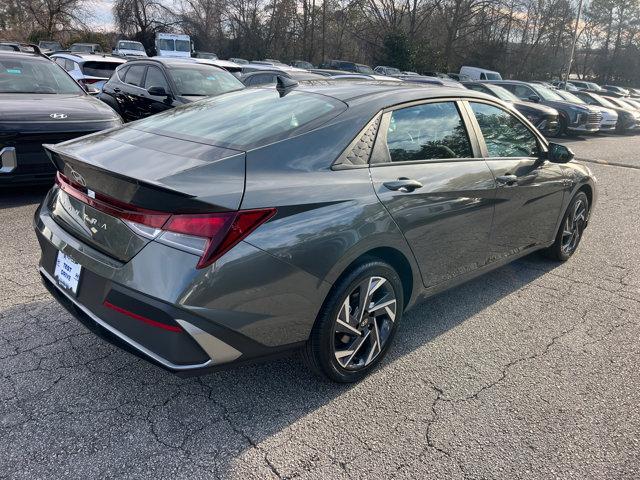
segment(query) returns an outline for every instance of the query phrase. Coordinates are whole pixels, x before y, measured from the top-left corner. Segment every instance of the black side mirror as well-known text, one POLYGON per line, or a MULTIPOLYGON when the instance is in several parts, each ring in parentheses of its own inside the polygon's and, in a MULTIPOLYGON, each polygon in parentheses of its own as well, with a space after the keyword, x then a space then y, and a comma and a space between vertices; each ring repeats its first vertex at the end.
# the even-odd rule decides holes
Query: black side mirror
POLYGON ((154 96, 165 96, 167 97, 171 95, 163 88, 165 87, 156 86, 152 86, 147 89, 148 94, 154 96))
POLYGON ((559 144, 554 143, 550 143, 549 146, 548 156, 548 160, 554 163, 567 163, 571 161, 575 156, 574 152, 566 146, 559 144))
POLYGON ((528 97, 529 101, 531 101, 535 103, 539 103, 540 101, 540 97, 537 95, 533 95, 533 94, 528 97))

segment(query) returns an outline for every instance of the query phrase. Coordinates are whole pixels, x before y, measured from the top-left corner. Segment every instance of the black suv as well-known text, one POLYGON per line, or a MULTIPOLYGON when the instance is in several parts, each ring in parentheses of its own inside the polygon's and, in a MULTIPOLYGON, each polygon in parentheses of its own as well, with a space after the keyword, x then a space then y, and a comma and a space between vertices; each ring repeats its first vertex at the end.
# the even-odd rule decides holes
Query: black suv
POLYGON ((42 54, 7 51, 0 51, 0 137, 0 185, 32 184, 52 182, 55 172, 54 166, 44 151, 42 144, 53 144, 94 132, 122 125, 121 120, 113 110, 88 94, 58 65, 42 54))
POLYGON ((602 118, 602 114, 597 110, 586 105, 575 104, 567 101, 551 89, 540 84, 511 80, 494 80, 485 82, 501 86, 513 93, 521 100, 542 104, 558 110, 559 114, 559 121, 556 131, 548 133, 552 136, 559 136, 563 134, 574 133, 583 133, 596 132, 600 129, 600 125, 602 118))
POLYGON ((99 98, 118 112, 125 121, 132 121, 150 116, 156 113, 209 96, 213 96, 244 88, 243 84, 235 77, 224 69, 212 65, 199 63, 190 59, 168 58, 148 58, 131 60, 117 68, 109 80, 104 86, 99 98))
POLYGON ((529 101, 523 101, 508 90, 500 86, 476 81, 464 81, 462 83, 466 88, 491 95, 511 104, 544 134, 548 135, 557 132, 559 115, 556 109, 529 101))

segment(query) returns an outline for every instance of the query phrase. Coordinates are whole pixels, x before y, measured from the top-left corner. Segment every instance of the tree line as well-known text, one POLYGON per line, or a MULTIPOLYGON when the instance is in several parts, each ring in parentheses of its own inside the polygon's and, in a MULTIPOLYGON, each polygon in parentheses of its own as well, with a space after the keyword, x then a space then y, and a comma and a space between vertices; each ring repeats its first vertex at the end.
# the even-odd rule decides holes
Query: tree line
MULTIPOLYGON (((37 40, 47 38, 97 38, 108 44, 121 37, 139 40, 151 49, 156 31, 183 32, 191 35, 197 50, 216 52, 221 58, 240 57, 250 59, 276 58, 283 61, 306 60, 318 64, 329 59, 346 59, 368 64, 394 66, 405 70, 455 72, 462 65, 480 66, 501 72, 503 76, 524 79, 548 79, 561 77, 566 68, 578 11, 575 1, 564 0, 116 0, 113 7, 114 31, 106 35, 88 31, 86 20, 91 17, 92 0, 5 0, 0 9, 0 37, 37 40)), ((629 85, 640 85, 640 0, 590 0, 578 25, 578 40, 572 73, 596 81, 629 85)))

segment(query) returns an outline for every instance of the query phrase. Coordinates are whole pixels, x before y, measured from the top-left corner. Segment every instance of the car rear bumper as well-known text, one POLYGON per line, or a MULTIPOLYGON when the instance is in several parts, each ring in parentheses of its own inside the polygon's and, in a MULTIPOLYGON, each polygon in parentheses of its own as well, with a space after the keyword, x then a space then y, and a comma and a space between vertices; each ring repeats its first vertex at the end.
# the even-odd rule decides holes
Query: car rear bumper
POLYGON ((184 375, 200 374, 239 363, 278 355, 299 346, 308 336, 319 307, 315 302, 323 297, 317 294, 318 280, 249 245, 241 243, 221 259, 215 269, 196 270, 197 256, 154 242, 150 243, 128 262, 123 263, 100 252, 63 229, 51 216, 45 200, 33 219, 36 233, 41 249, 40 273, 44 284, 56 300, 88 328, 106 340, 171 372, 184 375), (76 294, 61 286, 54 276, 56 260, 60 250, 81 265, 82 269, 76 294), (235 257, 238 267, 230 266, 235 257), (309 296, 309 300, 302 299, 304 292, 309 296))

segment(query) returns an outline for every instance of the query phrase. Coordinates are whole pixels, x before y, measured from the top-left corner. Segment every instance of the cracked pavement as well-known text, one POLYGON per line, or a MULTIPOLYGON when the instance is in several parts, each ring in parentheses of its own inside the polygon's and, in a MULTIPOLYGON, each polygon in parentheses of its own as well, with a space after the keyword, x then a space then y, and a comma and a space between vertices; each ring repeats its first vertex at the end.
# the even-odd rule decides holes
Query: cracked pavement
MULTIPOLYGON (((309 375, 297 353, 277 361, 189 379, 178 378, 104 342, 89 332, 54 301, 40 284, 36 267, 39 251, 30 220, 43 191, 0 193, 0 387, 0 478, 178 478, 268 478, 637 479, 640 465, 640 169, 588 163, 599 179, 600 199, 578 253, 562 266, 534 254, 418 305, 406 314, 390 355, 373 375, 353 387, 324 383, 309 375)), ((611 137, 580 141, 579 157, 640 165, 640 137, 618 137, 613 150, 611 137)))

